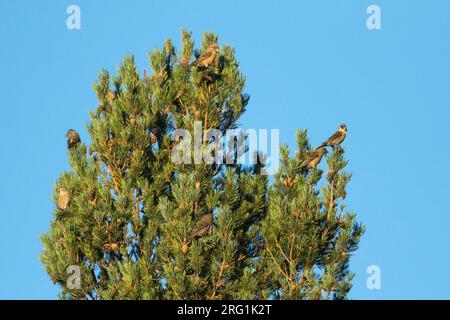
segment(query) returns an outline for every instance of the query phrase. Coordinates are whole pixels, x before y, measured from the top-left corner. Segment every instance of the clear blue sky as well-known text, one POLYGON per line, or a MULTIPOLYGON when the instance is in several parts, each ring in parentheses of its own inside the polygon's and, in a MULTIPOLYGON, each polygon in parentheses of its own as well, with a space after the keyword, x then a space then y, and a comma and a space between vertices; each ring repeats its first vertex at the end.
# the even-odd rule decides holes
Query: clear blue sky
POLYGON ((198 44, 203 30, 219 33, 220 42, 235 46, 241 69, 247 77, 247 91, 251 96, 248 111, 240 123, 246 128, 280 128, 280 139, 293 147, 296 127, 308 128, 313 143, 318 144, 342 122, 348 124, 349 136, 344 143, 354 176, 349 186, 347 204, 367 226, 367 231, 350 265, 356 276, 350 298, 360 299, 401 298, 450 298, 450 211, 448 205, 450 194, 450 124, 450 1, 312 0, 306 1, 33 1, 0 1, 0 103, 2 123, 0 127, 0 167, 3 173, 0 188, 0 298, 55 298, 58 290, 50 281, 38 258, 41 248, 39 236, 48 230, 53 208, 51 197, 53 184, 60 172, 68 169, 64 133, 74 127, 86 139, 85 122, 97 103, 92 86, 100 67, 114 71, 125 54, 134 53, 141 70, 148 65, 147 51, 162 45, 165 38, 172 38, 179 48, 181 27, 192 30, 198 44), (380 5, 382 14, 382 30, 369 31, 366 27, 366 8, 371 4, 380 5), (366 285, 366 267, 372 264, 380 265, 382 273, 382 290, 367 290, 366 285), (66 25, 66 9, 72 3, 81 7, 81 30, 67 30, 66 25))

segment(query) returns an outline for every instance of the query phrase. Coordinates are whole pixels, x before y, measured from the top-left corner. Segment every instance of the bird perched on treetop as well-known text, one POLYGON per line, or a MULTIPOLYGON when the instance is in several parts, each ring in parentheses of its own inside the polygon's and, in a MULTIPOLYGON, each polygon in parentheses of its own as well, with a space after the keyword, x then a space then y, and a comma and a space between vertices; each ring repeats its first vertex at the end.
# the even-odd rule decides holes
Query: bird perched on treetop
POLYGON ((75 147, 81 142, 79 134, 74 130, 72 129, 70 129, 66 134, 67 141, 67 145, 69 149, 75 147))
POLYGON ((347 128, 345 124, 340 124, 337 132, 336 132, 324 142, 322 144, 319 148, 330 146, 334 148, 342 143, 346 137, 347 133, 347 128))
POLYGON ((194 66, 207 67, 215 61, 217 53, 218 53, 219 49, 218 45, 215 42, 207 47, 205 51, 201 54, 197 60, 191 63, 191 66, 194 66))
POLYGON ((307 168, 316 168, 322 159, 323 155, 327 153, 327 149, 324 147, 319 147, 310 153, 306 158, 300 165, 299 167, 300 169, 307 168))
POLYGON ((188 241, 192 241, 193 239, 203 237, 209 234, 211 234, 213 218, 212 214, 206 214, 197 220, 195 227, 192 230, 188 238, 188 241))
POLYGON ((96 110, 95 117, 99 117, 101 113, 102 114, 111 113, 112 109, 112 106, 114 102, 117 98, 117 92, 113 90, 109 90, 105 98, 100 99, 100 103, 96 110))
POLYGON ((64 187, 60 187, 58 190, 57 203, 57 207, 62 210, 64 211, 67 210, 70 199, 70 196, 68 190, 64 187))

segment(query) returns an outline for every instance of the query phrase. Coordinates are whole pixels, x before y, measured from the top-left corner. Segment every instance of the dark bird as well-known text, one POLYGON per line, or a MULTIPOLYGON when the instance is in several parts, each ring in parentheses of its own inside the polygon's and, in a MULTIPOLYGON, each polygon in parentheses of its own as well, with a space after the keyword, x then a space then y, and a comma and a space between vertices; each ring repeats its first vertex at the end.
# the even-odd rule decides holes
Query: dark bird
POLYGON ((330 146, 334 148, 339 145, 345 140, 347 133, 347 128, 345 124, 340 124, 337 132, 336 132, 324 142, 322 144, 319 148, 330 146))
POLYGON ((216 43, 209 45, 206 49, 200 56, 197 60, 191 63, 191 66, 194 66, 207 67, 215 61, 217 53, 218 53, 219 49, 218 45, 216 43))
POLYGON ((70 129, 66 134, 67 141, 67 145, 69 149, 75 147, 81 142, 79 134, 74 130, 72 129, 70 129))
POLYGON ((64 187, 60 187, 58 190, 57 203, 57 207, 62 210, 65 211, 67 210, 70 199, 70 196, 68 190, 64 187))
POLYGON ((327 149, 324 147, 319 147, 310 153, 306 158, 300 165, 299 167, 300 169, 309 168, 316 168, 322 159, 323 155, 327 153, 327 149))
POLYGON ((188 238, 188 241, 192 241, 193 239, 203 237, 211 234, 212 228, 213 217, 212 214, 206 214, 197 220, 195 227, 192 230, 188 238))

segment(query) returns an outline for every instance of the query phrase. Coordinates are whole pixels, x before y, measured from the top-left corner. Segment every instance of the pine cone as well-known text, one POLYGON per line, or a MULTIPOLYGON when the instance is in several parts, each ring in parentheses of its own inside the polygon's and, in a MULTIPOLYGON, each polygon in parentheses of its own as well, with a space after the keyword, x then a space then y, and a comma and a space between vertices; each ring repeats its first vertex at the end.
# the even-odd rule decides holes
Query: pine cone
POLYGON ((109 244, 105 244, 103 247, 104 251, 107 252, 114 252, 118 250, 119 246, 117 243, 111 243, 109 244))
POLYGON ((188 245, 185 243, 183 243, 181 249, 181 251, 184 253, 182 254, 186 254, 188 250, 188 245))

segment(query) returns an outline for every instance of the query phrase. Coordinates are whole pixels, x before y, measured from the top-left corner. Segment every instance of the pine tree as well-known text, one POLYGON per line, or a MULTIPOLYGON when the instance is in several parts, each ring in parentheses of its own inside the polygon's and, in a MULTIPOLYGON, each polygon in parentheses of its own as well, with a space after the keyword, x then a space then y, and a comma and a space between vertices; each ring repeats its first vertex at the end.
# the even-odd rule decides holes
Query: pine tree
POLYGON ((306 129, 297 133, 298 150, 295 159, 289 158, 289 150, 287 146, 281 149, 281 166, 269 191, 268 215, 261 225, 261 233, 265 244, 258 267, 259 272, 262 276, 262 283, 266 284, 272 296, 279 299, 328 299, 330 296, 335 299, 344 299, 350 289, 353 276, 348 267, 350 254, 356 250, 359 241, 364 231, 364 226, 356 222, 356 216, 346 210, 342 201, 346 196, 345 188, 351 176, 344 169, 348 162, 343 159, 344 150, 338 146, 327 159, 328 172, 325 183, 321 183, 323 170, 314 168, 305 171, 301 165, 307 156, 313 151, 308 141, 306 129))
MULTIPOLYGON (((94 85, 99 104, 87 126, 91 141, 90 147, 81 141, 67 150, 71 171, 62 173, 55 185, 54 201, 56 205, 51 228, 42 238, 44 250, 40 256, 51 279, 61 287, 60 297, 64 299, 193 299, 344 298, 350 289, 352 275, 347 268, 350 254, 355 251, 364 228, 355 221, 355 215, 344 210, 345 187, 351 176, 343 170, 346 164, 343 148, 338 148, 327 159, 329 173, 324 184, 321 169, 306 169, 298 167, 311 150, 304 130, 298 134, 299 158, 290 160, 287 147, 282 149, 282 166, 272 185, 263 173, 261 160, 254 165, 242 165, 234 163, 195 163, 195 152, 178 164, 173 158, 174 150, 181 147, 187 140, 171 141, 176 129, 186 129, 194 137, 196 121, 200 121, 204 130, 217 128, 221 132, 238 127, 237 121, 245 110, 250 97, 244 93, 245 78, 239 71, 233 48, 224 44, 208 62, 194 63, 194 59, 204 59, 219 41, 216 35, 205 32, 200 50, 195 50, 190 32, 182 31, 182 49, 178 54, 170 40, 149 54, 151 72, 139 75, 133 56, 126 57, 114 77, 103 69, 94 85), (68 266, 79 266, 81 275, 80 287, 70 286, 68 266)), ((218 141, 203 136, 202 155, 219 156, 209 148, 218 141)), ((230 150, 235 160, 239 149, 230 150)))

